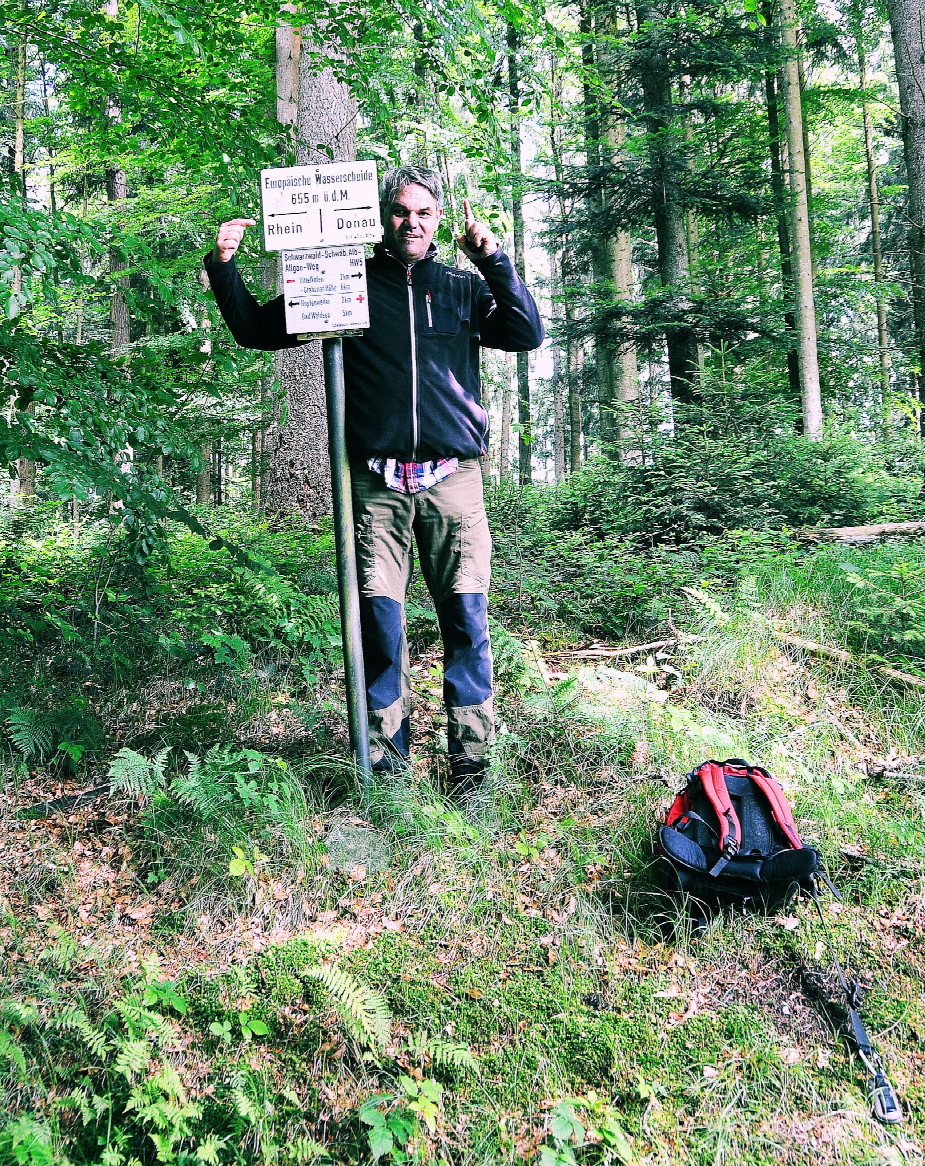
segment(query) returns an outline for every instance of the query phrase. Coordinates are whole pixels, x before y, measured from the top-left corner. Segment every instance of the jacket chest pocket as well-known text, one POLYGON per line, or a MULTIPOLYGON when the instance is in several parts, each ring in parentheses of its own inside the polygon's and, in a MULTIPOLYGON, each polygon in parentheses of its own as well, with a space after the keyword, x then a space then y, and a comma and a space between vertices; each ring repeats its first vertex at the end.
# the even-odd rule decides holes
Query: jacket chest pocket
POLYGON ((457 334, 465 321, 461 294, 453 285, 424 288, 421 294, 421 310, 418 322, 418 330, 424 336, 447 336, 457 334))

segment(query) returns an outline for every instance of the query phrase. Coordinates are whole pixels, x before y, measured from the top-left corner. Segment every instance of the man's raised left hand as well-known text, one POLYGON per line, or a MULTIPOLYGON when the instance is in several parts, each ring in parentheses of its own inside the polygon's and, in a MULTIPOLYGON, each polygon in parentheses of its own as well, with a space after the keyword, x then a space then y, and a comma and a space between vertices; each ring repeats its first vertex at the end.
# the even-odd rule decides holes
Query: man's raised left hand
POLYGON ((465 220, 463 233, 458 236, 456 240, 457 247, 470 259, 484 258, 494 253, 499 247, 498 241, 488 226, 484 223, 475 219, 471 206, 468 199, 464 199, 464 208, 465 220))

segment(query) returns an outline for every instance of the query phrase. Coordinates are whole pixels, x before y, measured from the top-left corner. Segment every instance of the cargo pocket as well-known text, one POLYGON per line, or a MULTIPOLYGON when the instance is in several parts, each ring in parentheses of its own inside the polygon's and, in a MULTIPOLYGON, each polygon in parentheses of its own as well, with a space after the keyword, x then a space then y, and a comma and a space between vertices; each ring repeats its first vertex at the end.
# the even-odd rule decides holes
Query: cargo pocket
POLYGON ((356 516, 354 526, 358 584, 361 592, 368 594, 375 594, 376 564, 375 543, 373 533, 373 516, 367 512, 356 516))
POLYGON ((470 591, 480 593, 487 593, 490 584, 492 543, 487 516, 484 509, 480 507, 479 512, 469 516, 464 516, 460 524, 459 539, 459 569, 455 591, 460 592, 470 591))

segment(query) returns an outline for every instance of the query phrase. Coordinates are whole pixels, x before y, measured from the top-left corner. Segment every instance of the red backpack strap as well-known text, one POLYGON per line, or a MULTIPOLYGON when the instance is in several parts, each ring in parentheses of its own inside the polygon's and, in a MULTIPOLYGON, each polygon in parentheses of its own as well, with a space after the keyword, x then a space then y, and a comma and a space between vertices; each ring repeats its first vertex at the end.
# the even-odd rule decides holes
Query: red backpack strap
POLYGON ((779 784, 763 768, 755 766, 747 766, 747 774, 761 790, 767 799, 775 822, 784 834, 787 841, 793 849, 802 849, 803 845, 797 830, 790 805, 779 784))
POLYGON ((723 765, 713 761, 706 761, 694 772, 700 779, 703 790, 717 816, 720 826, 720 859, 708 873, 712 876, 718 875, 738 851, 742 836, 741 825, 731 802, 726 785, 723 765))
POLYGON ((690 788, 688 784, 680 793, 678 793, 667 814, 665 824, 671 826, 689 810, 691 806, 691 799, 690 788))

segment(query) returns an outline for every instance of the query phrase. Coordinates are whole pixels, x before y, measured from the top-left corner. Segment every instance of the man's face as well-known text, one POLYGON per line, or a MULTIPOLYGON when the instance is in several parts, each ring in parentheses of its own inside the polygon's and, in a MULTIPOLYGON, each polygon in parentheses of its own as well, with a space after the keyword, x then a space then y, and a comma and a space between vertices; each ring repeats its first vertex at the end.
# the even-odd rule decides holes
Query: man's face
POLYGON ((386 245, 403 262, 410 265, 425 256, 442 215, 442 209, 438 210, 435 198, 423 186, 412 184, 402 188, 384 209, 384 234, 386 245))

